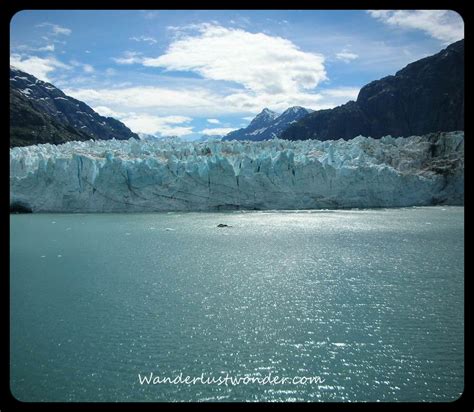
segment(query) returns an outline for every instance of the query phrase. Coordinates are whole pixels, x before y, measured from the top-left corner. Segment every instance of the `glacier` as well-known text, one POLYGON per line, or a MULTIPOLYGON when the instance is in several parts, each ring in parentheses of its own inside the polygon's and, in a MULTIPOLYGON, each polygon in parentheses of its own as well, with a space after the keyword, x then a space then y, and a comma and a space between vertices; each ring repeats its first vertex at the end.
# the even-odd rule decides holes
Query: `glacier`
POLYGON ((34 212, 129 212, 234 210, 360 208, 420 206, 437 204, 460 205, 464 204, 464 131, 396 138, 389 136, 378 139, 360 136, 350 140, 319 141, 315 140, 291 141, 277 139, 259 142, 239 141, 181 142, 177 141, 121 140, 70 142, 59 145, 46 144, 10 148, 10 206, 20 205, 34 212))

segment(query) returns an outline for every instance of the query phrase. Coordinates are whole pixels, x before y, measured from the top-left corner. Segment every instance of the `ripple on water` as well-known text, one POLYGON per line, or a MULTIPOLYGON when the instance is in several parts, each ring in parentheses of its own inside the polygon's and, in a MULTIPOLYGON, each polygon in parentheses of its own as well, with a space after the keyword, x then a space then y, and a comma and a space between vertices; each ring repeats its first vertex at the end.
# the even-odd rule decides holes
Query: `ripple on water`
POLYGON ((463 333, 464 251, 463 208, 447 207, 412 209, 323 211, 138 214, 128 215, 63 215, 11 215, 10 241, 11 283, 11 388, 17 398, 28 401, 168 401, 172 400, 231 401, 448 401, 456 399, 463 390, 463 333), (138 385, 138 372, 162 375, 219 376, 321 376, 325 382, 318 385, 242 385, 225 387, 212 385, 138 385), (229 231, 215 227, 223 222, 233 227, 229 231))

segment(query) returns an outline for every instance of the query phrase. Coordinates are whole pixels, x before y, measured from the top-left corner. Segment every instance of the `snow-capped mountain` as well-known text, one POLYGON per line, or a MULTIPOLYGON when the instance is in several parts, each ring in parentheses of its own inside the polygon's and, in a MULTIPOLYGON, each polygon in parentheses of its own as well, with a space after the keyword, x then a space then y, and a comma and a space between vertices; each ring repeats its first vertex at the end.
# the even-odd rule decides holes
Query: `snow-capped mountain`
POLYGON ((10 205, 13 210, 30 210, 34 212, 143 212, 181 210, 275 209, 303 209, 359 207, 393 207, 442 204, 464 204, 464 132, 450 132, 396 139, 390 136, 374 139, 360 136, 348 141, 341 140, 321 141, 316 140, 292 141, 278 139, 252 143, 236 141, 212 142, 194 142, 141 140, 68 142, 61 145, 42 145, 10 148, 10 205))
POLYGON ((224 137, 223 140, 245 140, 260 141, 278 138, 283 131, 290 125, 296 122, 305 116, 312 112, 312 110, 297 106, 287 108, 281 115, 266 108, 253 119, 247 127, 231 132, 224 137))
POLYGON ((138 136, 122 123, 114 118, 101 116, 86 104, 69 96, 65 95, 62 91, 51 84, 40 80, 29 74, 10 66, 10 146, 22 146, 40 143, 52 143, 57 144, 73 140, 80 141, 94 139, 106 140, 114 138, 120 140, 132 138, 138 138, 138 136))

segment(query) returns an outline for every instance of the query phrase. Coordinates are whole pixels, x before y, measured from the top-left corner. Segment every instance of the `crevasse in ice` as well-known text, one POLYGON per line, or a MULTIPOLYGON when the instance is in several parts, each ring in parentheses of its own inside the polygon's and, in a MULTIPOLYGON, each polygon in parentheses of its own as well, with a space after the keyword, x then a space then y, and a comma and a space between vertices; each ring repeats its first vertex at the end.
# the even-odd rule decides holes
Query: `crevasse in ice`
POLYGON ((375 139, 360 136, 348 141, 340 140, 320 142, 316 140, 298 141, 274 140, 259 142, 234 141, 222 142, 200 142, 116 140, 79 142, 70 142, 57 146, 48 144, 10 149, 10 204, 24 204, 33 211, 78 212, 135 212, 186 210, 285 209, 365 207, 393 207, 440 204, 464 204, 464 132, 450 132, 403 138, 386 137, 375 139))

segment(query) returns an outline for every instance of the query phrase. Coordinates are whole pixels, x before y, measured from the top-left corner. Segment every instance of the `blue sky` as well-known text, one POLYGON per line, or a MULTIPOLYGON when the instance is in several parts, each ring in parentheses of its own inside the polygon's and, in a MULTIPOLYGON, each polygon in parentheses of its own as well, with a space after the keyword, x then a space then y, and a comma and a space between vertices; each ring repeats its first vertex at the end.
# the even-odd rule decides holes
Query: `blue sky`
POLYGON ((135 132, 162 135, 174 135, 187 139, 197 138, 203 134, 223 134, 244 126, 265 107, 280 112, 291 106, 298 105, 316 110, 333 107, 355 99, 360 88, 369 82, 394 73, 409 63, 437 52, 451 43, 464 37, 464 23, 456 12, 431 10, 326 11, 216 10, 212 11, 158 10, 87 11, 71 10, 20 11, 11 20, 11 64, 59 87, 66 93, 85 102, 101 114, 118 118, 135 132))

